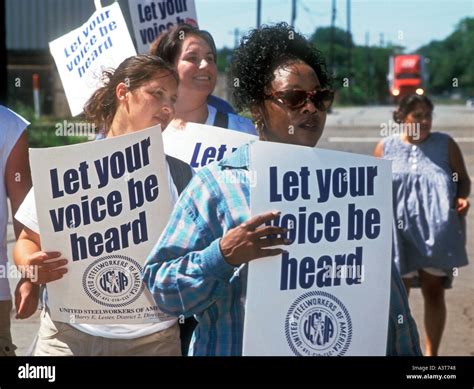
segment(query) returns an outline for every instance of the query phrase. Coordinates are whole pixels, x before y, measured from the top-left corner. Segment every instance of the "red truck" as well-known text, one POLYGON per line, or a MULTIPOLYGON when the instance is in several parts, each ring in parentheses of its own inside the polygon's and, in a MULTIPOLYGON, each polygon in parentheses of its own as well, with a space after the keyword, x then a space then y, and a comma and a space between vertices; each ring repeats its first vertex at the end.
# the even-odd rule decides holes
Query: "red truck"
POLYGON ((391 98, 396 102, 406 95, 415 93, 422 96, 425 92, 425 86, 426 76, 425 61, 423 56, 416 54, 410 55, 400 55, 390 56, 389 61, 389 67, 388 80, 391 98))

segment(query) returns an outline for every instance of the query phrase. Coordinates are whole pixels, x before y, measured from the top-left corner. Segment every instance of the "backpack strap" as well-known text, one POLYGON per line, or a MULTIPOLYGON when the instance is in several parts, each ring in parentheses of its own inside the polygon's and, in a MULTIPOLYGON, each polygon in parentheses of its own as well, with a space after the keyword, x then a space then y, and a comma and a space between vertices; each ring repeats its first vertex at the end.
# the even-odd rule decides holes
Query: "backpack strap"
POLYGON ((229 120, 229 115, 226 113, 220 111, 216 111, 215 119, 214 122, 214 126, 224 128, 228 128, 229 120))
POLYGON ((166 155, 166 159, 169 165, 172 179, 177 189, 179 195, 182 192, 192 178, 193 174, 192 168, 184 162, 176 158, 166 155))

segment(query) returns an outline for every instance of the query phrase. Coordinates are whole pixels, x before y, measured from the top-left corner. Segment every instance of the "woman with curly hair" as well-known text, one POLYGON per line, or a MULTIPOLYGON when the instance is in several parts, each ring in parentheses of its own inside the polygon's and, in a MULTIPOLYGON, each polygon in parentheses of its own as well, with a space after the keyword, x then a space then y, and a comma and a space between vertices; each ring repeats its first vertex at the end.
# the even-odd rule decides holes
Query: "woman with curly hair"
MULTIPOLYGON (((279 212, 268 212, 251 217, 249 202, 250 193, 249 146, 244 145, 222 161, 209 165, 197 173, 181 196, 165 231, 146 262, 144 278, 158 306, 164 311, 175 316, 196 315, 199 323, 194 332, 190 355, 241 355, 246 283, 246 266, 236 278, 233 274, 241 265, 258 258, 283 254, 284 249, 274 247, 291 243, 285 237, 287 231, 282 227, 264 225, 278 216, 279 212), (221 179, 224 169, 228 180, 221 179)), ((232 75, 236 85, 234 96, 239 107, 250 109, 258 128, 260 140, 314 147, 322 135, 328 110, 334 98, 323 56, 302 36, 284 22, 276 25, 253 30, 245 37, 233 56, 232 75)), ((392 282, 392 299, 388 354, 419 354, 418 336, 409 312, 403 286, 399 277, 392 282), (404 325, 397 325, 398 315, 404 315, 404 325)))

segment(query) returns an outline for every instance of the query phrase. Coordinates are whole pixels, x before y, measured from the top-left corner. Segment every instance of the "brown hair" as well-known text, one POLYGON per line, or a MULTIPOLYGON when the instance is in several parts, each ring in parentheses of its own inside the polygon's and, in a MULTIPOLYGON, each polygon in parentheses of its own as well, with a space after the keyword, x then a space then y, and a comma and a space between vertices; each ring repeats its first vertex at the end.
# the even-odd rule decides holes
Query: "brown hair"
POLYGON ((412 95, 407 95, 402 98, 399 103, 396 111, 393 112, 393 118, 396 123, 402 123, 408 115, 415 109, 417 105, 422 104, 426 105, 430 111, 433 111, 434 106, 430 99, 424 95, 410 94, 412 95))
POLYGON ((184 40, 187 36, 195 36, 201 38, 209 45, 214 56, 214 60, 217 60, 217 52, 214 40, 210 33, 204 30, 201 30, 196 27, 182 23, 174 26, 159 35, 151 44, 149 50, 149 54, 159 56, 173 66, 181 51, 184 40))
POLYGON ((179 82, 178 76, 175 70, 168 64, 159 57, 150 55, 137 55, 126 59, 114 70, 112 69, 104 71, 102 77, 104 85, 96 90, 84 106, 84 112, 87 119, 91 122, 101 131, 107 132, 115 115, 117 108, 116 88, 119 83, 124 82, 130 91, 138 88, 153 78, 160 72, 164 71, 167 73, 163 77, 171 75, 179 82))

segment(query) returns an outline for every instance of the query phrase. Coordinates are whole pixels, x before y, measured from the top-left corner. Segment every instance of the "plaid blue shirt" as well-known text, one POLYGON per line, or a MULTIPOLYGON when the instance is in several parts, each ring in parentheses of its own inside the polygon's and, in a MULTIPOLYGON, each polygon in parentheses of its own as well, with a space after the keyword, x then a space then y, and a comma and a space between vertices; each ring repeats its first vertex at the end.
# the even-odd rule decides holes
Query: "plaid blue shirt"
MULTIPOLYGON (((239 276, 233 277, 236 268, 225 261, 220 250, 219 243, 221 238, 228 230, 237 226, 251 217, 249 202, 249 146, 245 145, 220 162, 209 165, 198 172, 181 195, 167 226, 147 261, 144 272, 144 280, 153 295, 158 306, 166 313, 176 316, 183 315, 187 317, 195 315, 199 323, 194 333, 190 350, 190 355, 220 356, 241 355, 242 348, 246 275, 246 266, 239 276)), ((392 273, 389 328, 387 346, 387 355, 421 355, 417 330, 409 310, 406 292, 396 269, 392 265, 392 273)))

